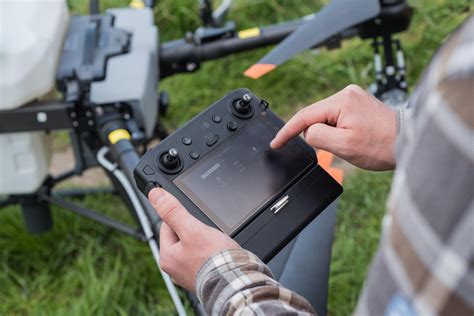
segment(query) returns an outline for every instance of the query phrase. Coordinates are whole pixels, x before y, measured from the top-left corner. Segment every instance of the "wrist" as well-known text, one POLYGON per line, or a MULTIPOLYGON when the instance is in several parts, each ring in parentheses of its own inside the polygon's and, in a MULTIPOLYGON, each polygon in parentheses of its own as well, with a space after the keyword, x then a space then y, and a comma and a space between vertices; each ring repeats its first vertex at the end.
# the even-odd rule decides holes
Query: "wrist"
POLYGON ((397 132, 397 136, 400 136, 405 131, 407 122, 412 113, 412 109, 410 108, 401 108, 401 107, 395 109, 396 116, 397 132))
POLYGON ((196 292, 200 300, 201 298, 203 289, 207 281, 216 275, 225 273, 242 266, 250 262, 254 262, 258 264, 264 264, 257 256, 247 250, 240 248, 233 248, 220 251, 207 259, 199 269, 196 275, 196 292))
POLYGON ((237 249, 230 249, 221 251, 209 258, 202 266, 197 273, 196 278, 196 293, 199 299, 204 306, 206 310, 218 308, 219 310, 223 306, 216 306, 218 297, 220 302, 225 301, 223 297, 230 297, 237 291, 246 286, 244 283, 233 283, 231 282, 246 274, 258 272, 261 278, 272 278, 271 270, 254 254, 242 248, 237 249))

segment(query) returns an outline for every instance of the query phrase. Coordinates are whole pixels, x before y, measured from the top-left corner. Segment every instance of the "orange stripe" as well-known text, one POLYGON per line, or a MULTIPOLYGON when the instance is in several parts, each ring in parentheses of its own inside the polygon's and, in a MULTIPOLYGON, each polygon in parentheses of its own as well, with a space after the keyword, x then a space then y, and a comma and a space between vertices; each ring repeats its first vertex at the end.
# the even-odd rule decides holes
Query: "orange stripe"
POLYGON ((325 169, 327 169, 331 167, 333 160, 334 155, 331 153, 327 151, 322 150, 318 150, 317 152, 318 164, 322 166, 325 169))
POLYGON ((338 183, 342 185, 344 174, 343 170, 342 170, 338 168, 330 168, 326 170, 338 183))
POLYGON ((244 75, 253 79, 257 79, 276 68, 276 65, 272 64, 254 64, 244 72, 244 75))
POLYGON ((331 153, 327 151, 322 150, 318 150, 317 152, 318 164, 330 174, 338 183, 342 185, 344 173, 342 169, 336 168, 331 167, 333 161, 334 155, 331 153))

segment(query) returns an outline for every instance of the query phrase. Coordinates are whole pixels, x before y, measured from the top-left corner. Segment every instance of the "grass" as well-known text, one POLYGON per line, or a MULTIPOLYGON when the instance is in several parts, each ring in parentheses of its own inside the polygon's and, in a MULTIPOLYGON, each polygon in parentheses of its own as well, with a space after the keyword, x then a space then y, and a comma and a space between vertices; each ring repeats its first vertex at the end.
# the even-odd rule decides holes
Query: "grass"
MULTIPOLYGON (((0 315, 52 315, 173 314, 174 310, 146 245, 53 206, 54 230, 41 236, 32 236, 25 232, 19 207, 10 207, 0 212, 0 315)), ((283 117, 288 117, 300 107, 331 94, 350 83, 366 86, 373 80, 371 44, 357 39, 345 42, 341 50, 303 53, 260 80, 254 81, 241 76, 242 71, 262 56, 269 49, 262 49, 203 64, 201 70, 195 74, 177 75, 160 83, 160 89, 166 89, 171 95, 171 104, 168 115, 162 120, 170 130, 178 127, 229 90, 245 86, 268 100, 275 111, 283 117)), ((345 178, 345 191, 339 206, 330 283, 329 311, 331 315, 348 315, 353 311, 371 258, 377 246, 384 207, 391 180, 391 173, 375 173, 358 171, 345 178)), ((415 15, 410 30, 401 35, 406 54, 409 83, 412 87, 444 38, 472 12, 473 4, 468 0, 419 0, 410 2, 415 8, 415 15)), ((230 17, 242 28, 278 22, 313 12, 328 1, 294 0, 241 0, 236 2, 230 17)), ((197 0, 160 0, 155 11, 162 41, 183 36, 184 32, 198 27, 197 0)), ((106 214, 130 221, 126 208, 118 197, 107 194, 86 197, 79 201, 106 214)), ((83 0, 69 0, 72 13, 83 13, 87 11, 87 3, 83 0)), ((127 1, 110 0, 101 2, 102 9, 125 5, 127 1)), ((62 135, 57 142, 61 148, 65 146, 62 135)))

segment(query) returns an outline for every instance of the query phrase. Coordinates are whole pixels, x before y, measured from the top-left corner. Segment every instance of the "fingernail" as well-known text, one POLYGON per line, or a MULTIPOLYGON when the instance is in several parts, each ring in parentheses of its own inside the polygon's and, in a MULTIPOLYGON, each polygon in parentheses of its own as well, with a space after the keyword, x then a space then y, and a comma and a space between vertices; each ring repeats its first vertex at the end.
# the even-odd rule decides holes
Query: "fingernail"
POLYGON ((270 143, 270 147, 273 148, 275 148, 276 143, 276 139, 273 139, 270 143))
POLYGON ((153 205, 157 205, 160 204, 165 197, 165 193, 164 190, 160 189, 156 188, 158 189, 152 189, 149 194, 149 196, 148 196, 150 201, 153 205))

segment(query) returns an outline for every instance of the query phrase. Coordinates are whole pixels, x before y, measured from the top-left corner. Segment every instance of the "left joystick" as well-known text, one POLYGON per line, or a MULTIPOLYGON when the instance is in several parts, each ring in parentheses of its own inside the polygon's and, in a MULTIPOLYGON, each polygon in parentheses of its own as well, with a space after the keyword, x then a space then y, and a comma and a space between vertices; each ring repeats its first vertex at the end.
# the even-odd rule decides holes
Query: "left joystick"
POLYGON ((179 166, 180 162, 178 150, 174 148, 171 148, 169 151, 162 156, 162 161, 161 161, 164 167, 171 170, 176 168, 179 166))

